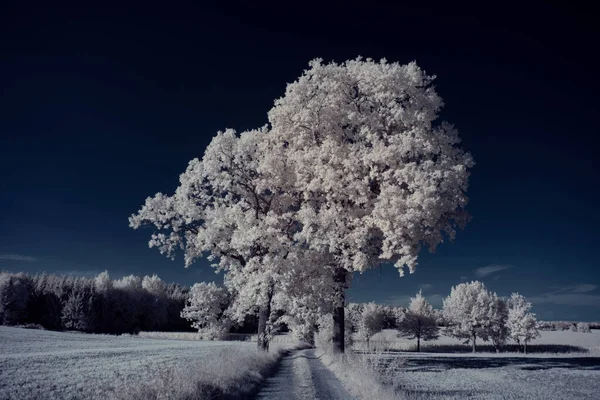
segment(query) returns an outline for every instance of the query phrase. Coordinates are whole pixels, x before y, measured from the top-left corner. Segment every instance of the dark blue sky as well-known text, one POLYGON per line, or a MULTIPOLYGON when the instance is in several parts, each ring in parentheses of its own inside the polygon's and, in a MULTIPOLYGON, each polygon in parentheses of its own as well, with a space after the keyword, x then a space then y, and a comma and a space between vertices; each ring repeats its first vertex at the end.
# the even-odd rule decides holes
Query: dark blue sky
POLYGON ((315 57, 340 61, 360 55, 405 63, 414 60, 428 72, 438 76, 436 88, 447 104, 442 116, 458 126, 465 146, 476 159, 470 190, 472 221, 453 243, 442 244, 435 255, 424 253, 416 273, 401 279, 390 265, 355 278, 351 300, 402 303, 421 286, 436 306, 454 283, 479 278, 502 296, 516 290, 534 300, 534 309, 542 319, 600 320, 599 217, 597 209, 599 191, 598 120, 600 83, 596 56, 599 32, 591 10, 541 6, 535 9, 459 10, 416 8, 363 3, 361 7, 327 7, 322 3, 262 8, 254 6, 155 8, 148 6, 97 9, 36 7, 30 2, 3 3, 0 14, 0 270, 92 274, 106 269, 114 276, 158 273, 163 279, 187 284, 216 277, 205 260, 185 270, 181 258, 172 262, 146 246, 150 232, 129 230, 127 219, 154 192, 173 192, 190 158, 200 157, 215 131, 228 127, 242 130, 263 125, 272 103, 315 57))

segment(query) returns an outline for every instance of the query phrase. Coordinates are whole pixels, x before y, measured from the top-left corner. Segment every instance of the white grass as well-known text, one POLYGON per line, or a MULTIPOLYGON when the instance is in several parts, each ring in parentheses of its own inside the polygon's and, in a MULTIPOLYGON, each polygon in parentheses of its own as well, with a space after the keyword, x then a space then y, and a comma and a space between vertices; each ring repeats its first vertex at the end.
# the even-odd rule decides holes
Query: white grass
MULTIPOLYGON (((168 332, 146 331, 141 331, 136 336, 140 338, 175 340, 212 340, 203 337, 201 333, 195 332, 168 332)), ((274 335, 270 343, 275 345, 282 344, 296 346, 301 343, 291 335, 285 334, 274 335)), ((256 343, 257 339, 257 334, 245 334, 229 333, 221 341, 239 341, 252 342, 256 343)))
POLYGON ((282 344, 272 346, 272 352, 268 354, 257 352, 254 342, 233 342, 150 339, 131 336, 117 336, 32 330, 0 326, 0 399, 29 399, 33 398, 54 399, 170 399, 209 398, 208 395, 239 396, 252 391, 270 369, 275 365, 282 350, 291 346, 282 344))
POLYGON ((317 353, 321 358, 323 364, 327 366, 342 383, 348 392, 358 400, 370 400, 374 399, 383 400, 402 400, 407 398, 395 388, 400 385, 399 376, 395 370, 403 363, 402 359, 395 357, 387 362, 382 362, 382 358, 387 357, 381 352, 375 352, 369 355, 357 354, 349 352, 343 356, 335 355, 325 351, 321 350, 317 353))

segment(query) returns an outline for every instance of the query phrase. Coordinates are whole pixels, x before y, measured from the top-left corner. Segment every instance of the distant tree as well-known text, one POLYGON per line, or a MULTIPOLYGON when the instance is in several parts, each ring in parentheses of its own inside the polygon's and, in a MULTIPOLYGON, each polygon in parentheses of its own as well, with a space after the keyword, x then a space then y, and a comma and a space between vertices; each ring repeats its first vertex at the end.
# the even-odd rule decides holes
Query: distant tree
POLYGON ((61 329, 61 306, 62 290, 57 284, 58 278, 54 275, 41 274, 43 275, 37 275, 34 284, 34 296, 32 308, 32 322, 38 323, 48 329, 61 329))
POLYGON ((587 333, 591 333, 590 323, 586 323, 580 322, 581 323, 577 323, 577 330, 578 332, 587 333))
POLYGON ((89 328, 88 318, 86 314, 86 303, 83 294, 72 292, 64 304, 62 310, 61 320, 65 328, 70 330, 87 331, 89 328))
POLYGON ((380 305, 371 302, 364 305, 362 310, 358 319, 358 336, 367 342, 367 348, 370 348, 370 343, 372 336, 381 331, 383 324, 383 311, 380 305))
POLYGON ((8 325, 14 325, 24 323, 27 319, 28 304, 30 293, 30 287, 27 277, 23 274, 0 273, 0 323, 8 325))
POLYGON ((525 297, 517 293, 513 293, 511 297, 508 301, 508 314, 507 325, 509 332, 510 338, 516 341, 519 346, 523 343, 525 355, 527 352, 527 343, 532 340, 540 336, 537 326, 537 321, 534 314, 530 312, 532 306, 525 298, 525 297))
POLYGON ((104 271, 97 275, 94 281, 96 291, 100 293, 106 293, 113 289, 113 283, 107 270, 104 271))
POLYGON ((405 311, 400 313, 397 324, 399 335, 411 339, 417 339, 417 351, 420 352, 420 344, 421 340, 436 340, 439 336, 439 328, 436 319, 436 315, 430 303, 423 297, 420 290, 411 300, 409 306, 405 311))
POLYGON ((113 281, 113 288, 120 289, 128 291, 130 293, 135 294, 141 292, 143 289, 142 282, 141 278, 132 274, 124 277, 118 280, 113 281))
POLYGON ((505 344, 509 336, 509 330, 507 325, 508 315, 508 308, 506 302, 494 293, 491 296, 491 300, 489 306, 486 324, 481 328, 482 336, 490 339, 496 351, 499 352, 501 347, 505 344))
POLYGON ((487 338, 485 329, 489 324, 489 311, 492 307, 493 297, 487 290, 482 282, 476 281, 469 283, 462 283, 452 288, 450 294, 444 301, 443 306, 445 317, 449 324, 445 331, 451 336, 461 339, 465 339, 472 344, 472 351, 476 352, 476 337, 483 335, 487 338))
POLYGON ((144 286, 142 278, 132 275, 113 281, 106 270, 94 278, 41 274, 33 275, 0 273, 0 324, 11 324, 32 323, 39 324, 48 329, 68 329, 102 333, 129 333, 139 331, 142 326, 147 329, 180 330, 189 329, 189 325, 180 315, 187 297, 187 289, 175 284, 167 285, 156 276, 147 277, 144 286))
POLYGON ((187 304, 181 313, 182 317, 192 322, 192 327, 212 338, 221 338, 224 334, 228 333, 231 326, 231 320, 225 315, 225 311, 230 303, 230 296, 226 288, 215 284, 216 283, 197 283, 192 286, 187 304))

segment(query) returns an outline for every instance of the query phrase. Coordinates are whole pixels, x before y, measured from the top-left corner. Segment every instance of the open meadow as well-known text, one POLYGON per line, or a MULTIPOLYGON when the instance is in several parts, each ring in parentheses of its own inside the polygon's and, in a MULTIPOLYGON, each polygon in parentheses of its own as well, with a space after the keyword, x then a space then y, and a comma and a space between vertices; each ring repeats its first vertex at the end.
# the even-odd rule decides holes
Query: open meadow
POLYGON ((258 353, 254 342, 229 341, 225 342, 211 341, 154 339, 126 335, 118 336, 36 330, 0 326, 0 399, 104 399, 185 398, 186 394, 201 398, 221 393, 237 395, 251 392, 277 361, 277 344, 272 354, 258 353))
MULTIPOLYGON (((469 346, 462 345, 460 341, 442 335, 439 340, 424 343, 420 353, 414 352, 415 342, 395 337, 395 331, 386 330, 376 335, 372 341, 372 348, 376 349, 374 357, 378 357, 380 362, 388 363, 397 358, 403 359, 393 374, 384 377, 388 384, 393 385, 408 399, 568 399, 598 399, 600 391, 600 333, 561 332, 543 331, 540 338, 532 342, 529 354, 517 353, 514 347, 507 346, 507 352, 495 353, 489 344, 483 343, 479 348, 480 352, 472 354, 469 346)), ((355 347, 364 348, 364 343, 357 343, 355 347)))

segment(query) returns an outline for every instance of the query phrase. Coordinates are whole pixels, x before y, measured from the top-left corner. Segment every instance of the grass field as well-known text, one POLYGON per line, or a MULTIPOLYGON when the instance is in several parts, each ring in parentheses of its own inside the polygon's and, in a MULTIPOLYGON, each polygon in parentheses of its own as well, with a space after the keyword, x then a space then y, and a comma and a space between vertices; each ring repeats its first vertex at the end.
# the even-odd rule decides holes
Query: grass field
POLYGON ((277 351, 267 355, 255 351, 255 342, 230 342, 152 339, 129 336, 114 336, 32 330, 0 326, 0 399, 120 399, 181 398, 190 393, 205 393, 207 397, 221 392, 241 393, 251 391, 277 361, 277 351))
MULTIPOLYGON (((384 331, 376 336, 372 342, 373 347, 393 349, 376 355, 388 361, 399 357, 403 359, 403 365, 396 369, 396 374, 386 383, 394 385, 408 399, 520 399, 542 400, 557 399, 598 399, 600 391, 600 333, 556 332, 541 332, 543 336, 529 346, 533 353, 525 355, 509 347, 507 352, 496 354, 490 346, 482 345, 479 353, 469 354, 471 348, 454 339, 443 336, 437 341, 425 343, 422 353, 413 352, 415 342, 397 338, 394 331, 384 331)), ((364 344, 359 343, 357 347, 362 348, 364 344)))

